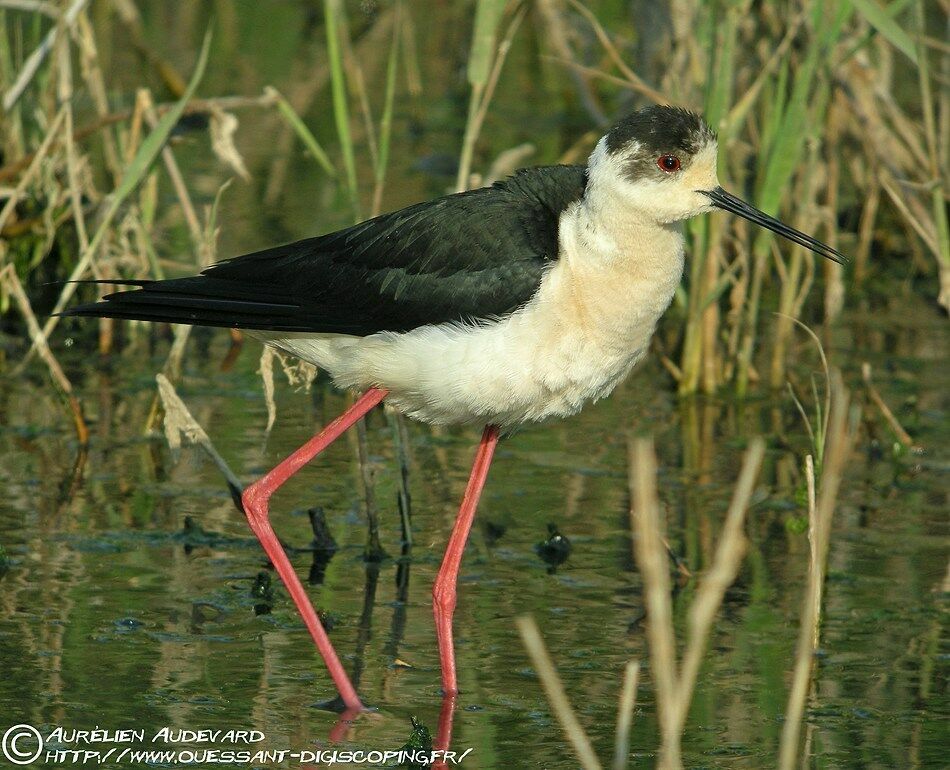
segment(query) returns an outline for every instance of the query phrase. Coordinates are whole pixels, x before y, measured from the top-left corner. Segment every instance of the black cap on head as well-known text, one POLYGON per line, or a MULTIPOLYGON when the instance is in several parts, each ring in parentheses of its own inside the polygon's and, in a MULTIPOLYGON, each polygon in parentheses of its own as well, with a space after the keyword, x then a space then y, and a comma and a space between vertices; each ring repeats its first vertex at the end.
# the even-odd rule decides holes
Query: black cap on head
POLYGON ((682 108, 665 105, 653 105, 629 114, 615 125, 606 136, 607 152, 614 153, 623 149, 633 140, 639 142, 646 153, 653 154, 679 150, 691 154, 696 152, 707 142, 715 139, 716 135, 701 116, 682 108))

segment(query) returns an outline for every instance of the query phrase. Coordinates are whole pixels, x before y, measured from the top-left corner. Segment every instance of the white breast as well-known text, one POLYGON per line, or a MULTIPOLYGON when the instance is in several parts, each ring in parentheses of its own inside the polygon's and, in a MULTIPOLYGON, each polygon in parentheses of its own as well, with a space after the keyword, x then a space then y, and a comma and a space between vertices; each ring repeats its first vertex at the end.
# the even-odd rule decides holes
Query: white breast
POLYGON ((590 195, 562 215, 559 231, 560 257, 544 277, 537 295, 524 308, 503 319, 478 325, 448 324, 422 327, 406 333, 381 333, 363 337, 255 332, 260 338, 329 372, 338 386, 362 390, 375 386, 390 390, 387 402, 411 417, 430 423, 493 423, 503 426, 576 413, 585 402, 607 396, 645 353, 658 318, 668 306, 681 276, 683 264, 683 238, 678 228, 619 219, 590 195))

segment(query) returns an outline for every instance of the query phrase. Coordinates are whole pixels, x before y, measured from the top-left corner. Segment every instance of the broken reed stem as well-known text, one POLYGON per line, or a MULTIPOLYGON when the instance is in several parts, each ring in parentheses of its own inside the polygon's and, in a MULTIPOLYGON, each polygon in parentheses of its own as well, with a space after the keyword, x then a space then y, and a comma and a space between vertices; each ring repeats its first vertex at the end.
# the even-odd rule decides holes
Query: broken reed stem
POLYGON ((270 345, 263 345, 257 373, 261 375, 263 391, 267 413, 267 421, 265 429, 265 436, 270 434, 276 419, 275 383, 273 363, 278 354, 270 345))
POLYGON ((627 765, 627 758, 629 751, 629 737, 635 711, 637 690, 640 667, 639 660, 628 661, 625 667, 623 683, 618 708, 617 726, 615 736, 614 770, 624 770, 627 765))
POLYGON ((811 555, 808 582, 801 617, 792 683, 781 736, 779 755, 779 770, 793 770, 800 758, 799 747, 802 721, 811 678, 815 650, 818 642, 824 577, 829 545, 832 519, 843 469, 851 450, 854 438, 854 421, 850 413, 850 397, 842 382, 840 373, 836 370, 832 373, 829 383, 831 394, 831 411, 817 503, 809 523, 811 555))
POLYGON ((552 709, 573 747, 581 766, 586 770, 601 770, 602 767, 594 752, 589 739, 577 718, 572 708, 559 676, 542 639, 538 626, 532 617, 526 615, 516 618, 516 624, 534 668, 537 673, 552 709))
POLYGON ((666 552, 664 547, 656 485, 656 461, 652 438, 636 438, 630 444, 630 478, 632 482, 631 497, 634 503, 630 513, 635 534, 635 555, 643 577, 645 601, 649 620, 647 627, 651 661, 651 673, 657 694, 658 714, 662 736, 662 745, 659 766, 671 770, 681 767, 679 734, 676 729, 677 675, 674 632, 672 622, 671 587, 666 552))
POLYGON ((239 509, 243 509, 240 503, 243 486, 222 456, 218 453, 206 432, 193 416, 179 396, 170 380, 164 374, 158 373, 156 377, 158 392, 164 411, 164 432, 170 448, 174 453, 180 449, 183 436, 189 443, 196 444, 208 455, 225 478, 233 498, 239 509))

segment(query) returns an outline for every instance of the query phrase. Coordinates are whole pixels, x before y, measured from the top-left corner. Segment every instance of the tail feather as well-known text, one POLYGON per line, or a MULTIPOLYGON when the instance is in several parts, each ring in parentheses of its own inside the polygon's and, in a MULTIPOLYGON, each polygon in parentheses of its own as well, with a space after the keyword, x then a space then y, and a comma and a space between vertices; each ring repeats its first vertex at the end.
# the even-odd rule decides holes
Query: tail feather
POLYGON ((304 331, 311 327, 304 324, 299 316, 300 307, 292 302, 282 301, 260 287, 250 287, 233 282, 226 282, 203 276, 163 281, 121 280, 83 281, 83 283, 102 283, 132 286, 137 288, 105 295, 99 302, 82 304, 63 311, 59 316, 74 317, 100 317, 190 324, 216 327, 294 331, 304 331))

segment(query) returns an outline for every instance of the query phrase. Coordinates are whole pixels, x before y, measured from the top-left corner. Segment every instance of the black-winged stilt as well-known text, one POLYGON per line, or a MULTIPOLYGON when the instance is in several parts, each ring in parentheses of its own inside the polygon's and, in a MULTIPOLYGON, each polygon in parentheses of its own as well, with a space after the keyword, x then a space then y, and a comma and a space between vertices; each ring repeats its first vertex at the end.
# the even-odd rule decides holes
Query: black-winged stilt
POLYGON ((109 282, 137 287, 67 311, 64 315, 109 317, 240 328, 327 371, 338 386, 364 391, 350 409, 243 493, 247 520, 292 596, 348 709, 360 709, 361 703, 269 522, 268 503, 273 492, 383 399, 407 415, 428 423, 477 423, 485 426, 465 494, 432 592, 444 692, 458 692, 451 627, 461 558, 500 432, 521 423, 574 414, 586 402, 607 396, 646 352, 653 331, 680 281, 685 260, 681 221, 719 208, 736 213, 830 259, 843 262, 841 253, 769 216, 724 191, 717 182, 717 137, 699 116, 679 108, 654 105, 625 117, 600 140, 586 165, 528 168, 494 185, 411 206, 340 231, 224 261, 191 278, 109 282))

